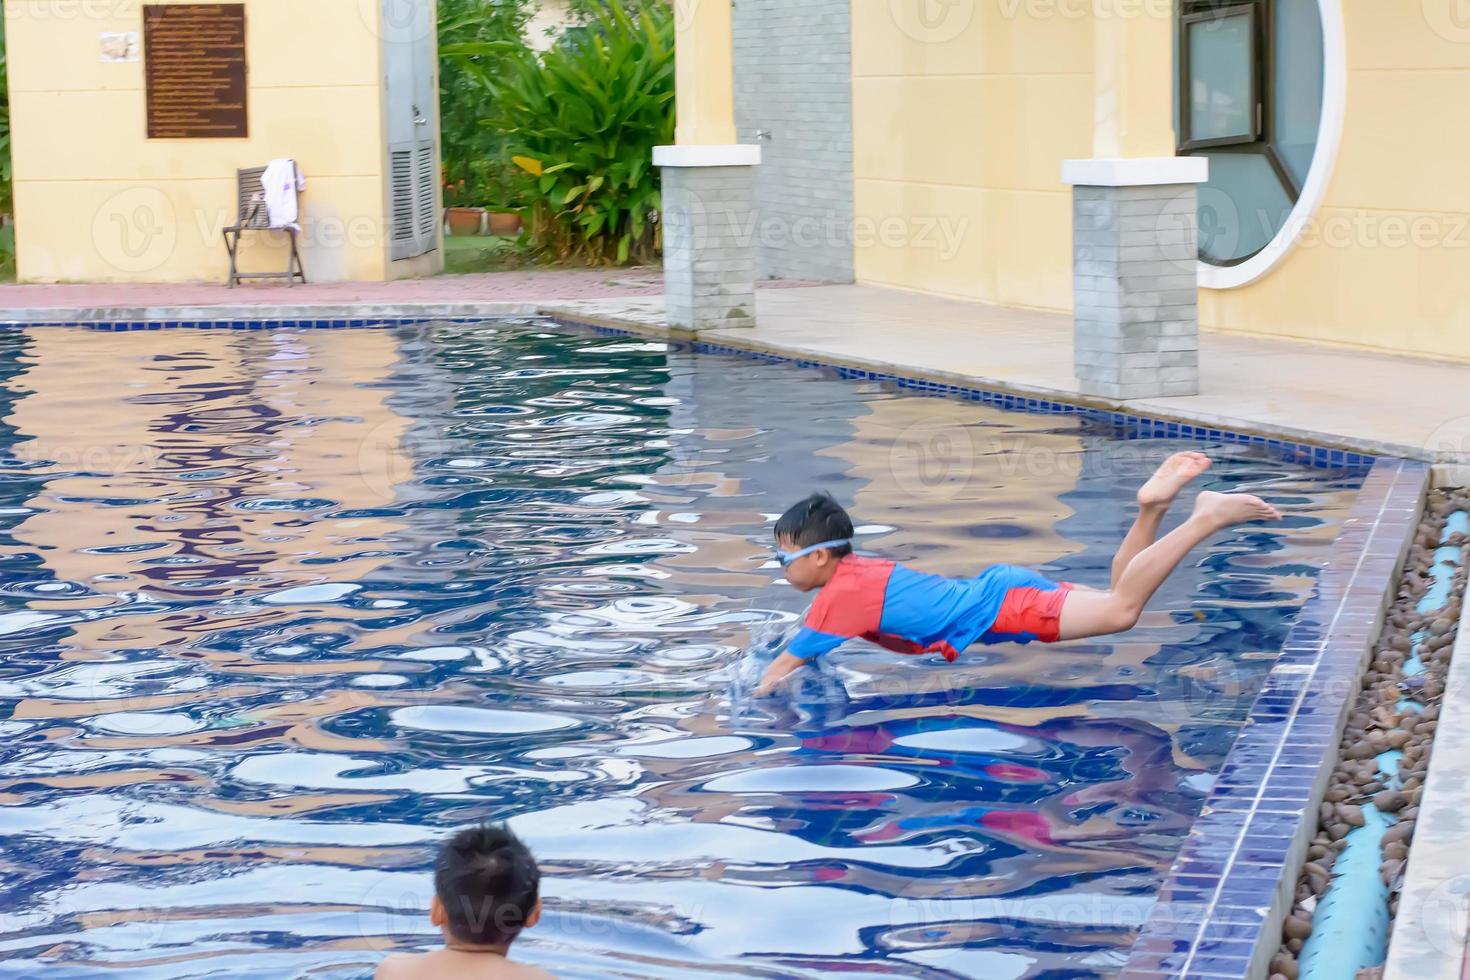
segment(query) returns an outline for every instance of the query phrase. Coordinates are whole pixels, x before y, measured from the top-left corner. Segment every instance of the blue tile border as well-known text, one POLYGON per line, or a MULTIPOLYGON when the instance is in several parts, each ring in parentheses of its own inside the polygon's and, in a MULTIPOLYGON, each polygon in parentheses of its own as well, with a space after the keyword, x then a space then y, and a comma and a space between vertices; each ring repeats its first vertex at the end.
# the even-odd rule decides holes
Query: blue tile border
MULTIPOLYGON (((444 316, 421 314, 413 315, 352 318, 345 317, 232 319, 210 319, 106 320, 85 319, 46 321, 0 321, 0 330, 43 328, 78 328, 109 332, 121 332, 185 329, 248 330, 293 329, 383 329, 434 323, 472 324, 508 318, 491 316, 444 316)), ((529 315, 520 319, 546 319, 529 315)))
MULTIPOLYGON (((1175 438, 1258 446, 1275 456, 1298 464, 1321 468, 1368 469, 1381 457, 1375 454, 1341 449, 1126 412, 1109 410, 989 388, 934 381, 911 375, 851 367, 821 361, 701 341, 680 341, 665 339, 672 349, 687 349, 696 353, 739 357, 767 363, 830 370, 843 379, 888 383, 907 390, 987 404, 1004 410, 1040 414, 1072 415, 1112 427, 1114 439, 1175 438)), ((609 336, 645 336, 636 331, 551 317, 552 322, 609 336)))
POLYGON ((1342 731, 1417 525, 1431 473, 1428 463, 1382 457, 1373 465, 1333 546, 1310 599, 1304 604, 1201 811, 1172 866, 1118 980, 1141 980, 1199 974, 1244 980, 1265 976, 1267 964, 1281 944, 1281 927, 1293 899, 1297 874, 1316 828, 1316 815, 1332 771, 1342 731), (1232 956, 1217 948, 1228 933, 1232 956))
MULTIPOLYGON (((775 364, 830 370, 843 379, 887 383, 909 391, 976 402, 1007 410, 1035 414, 1072 415, 1113 428, 1112 437, 1121 439, 1178 438, 1261 447, 1272 456, 1306 466, 1321 468, 1368 469, 1379 459, 1378 455, 1247 433, 1215 427, 1093 407, 990 388, 941 382, 895 372, 878 371, 695 340, 689 341, 657 337, 673 350, 687 350, 702 354, 739 357, 775 364)), ((339 317, 301 318, 122 320, 0 321, 0 330, 47 327, 70 327, 112 332, 175 329, 267 330, 272 329, 388 329, 435 323, 468 324, 505 320, 536 320, 603 336, 642 337, 648 334, 631 329, 584 322, 555 315, 533 314, 510 316, 417 314, 358 318, 339 317)))

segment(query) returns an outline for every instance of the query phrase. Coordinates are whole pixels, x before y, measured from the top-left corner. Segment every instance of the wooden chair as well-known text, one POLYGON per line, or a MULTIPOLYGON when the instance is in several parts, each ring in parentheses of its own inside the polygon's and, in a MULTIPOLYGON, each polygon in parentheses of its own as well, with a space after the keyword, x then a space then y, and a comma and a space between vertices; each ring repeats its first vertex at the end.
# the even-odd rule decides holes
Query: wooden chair
POLYGON ((286 279, 290 287, 299 279, 304 285, 307 281, 298 246, 298 231, 293 228, 271 229, 262 181, 265 166, 238 170, 237 176, 238 215, 236 224, 222 229, 230 260, 229 287, 233 288, 241 279, 286 279), (281 272, 240 273, 237 266, 238 249, 241 236, 245 231, 272 231, 286 231, 290 237, 290 251, 287 271, 281 272))

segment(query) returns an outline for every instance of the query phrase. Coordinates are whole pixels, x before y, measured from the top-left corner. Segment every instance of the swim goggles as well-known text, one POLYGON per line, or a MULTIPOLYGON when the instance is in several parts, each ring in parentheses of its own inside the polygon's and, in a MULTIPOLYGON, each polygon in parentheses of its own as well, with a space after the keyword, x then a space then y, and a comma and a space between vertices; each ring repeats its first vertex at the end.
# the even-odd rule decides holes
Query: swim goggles
POLYGON ((782 568, 788 567, 793 563, 801 558, 821 550, 842 547, 851 545, 851 539, 840 539, 823 542, 809 546, 794 552, 785 552, 778 549, 775 552, 776 560, 782 568))

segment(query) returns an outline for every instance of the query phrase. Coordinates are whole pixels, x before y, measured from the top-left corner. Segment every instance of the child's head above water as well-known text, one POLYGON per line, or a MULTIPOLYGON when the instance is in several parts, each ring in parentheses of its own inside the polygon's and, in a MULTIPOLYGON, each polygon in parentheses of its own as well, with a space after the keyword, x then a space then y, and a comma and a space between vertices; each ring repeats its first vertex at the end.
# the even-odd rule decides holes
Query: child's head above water
POLYGON ((851 540, 854 534, 853 524, 848 514, 828 493, 817 493, 807 498, 791 508, 779 518, 775 526, 776 547, 788 582, 802 592, 825 586, 840 559, 852 553, 851 540))
POLYGON ((535 925, 540 916, 539 869, 528 848, 505 826, 484 825, 457 832, 443 847, 435 864, 435 897, 431 920, 446 931, 446 937, 461 945, 506 949, 524 929, 535 925))

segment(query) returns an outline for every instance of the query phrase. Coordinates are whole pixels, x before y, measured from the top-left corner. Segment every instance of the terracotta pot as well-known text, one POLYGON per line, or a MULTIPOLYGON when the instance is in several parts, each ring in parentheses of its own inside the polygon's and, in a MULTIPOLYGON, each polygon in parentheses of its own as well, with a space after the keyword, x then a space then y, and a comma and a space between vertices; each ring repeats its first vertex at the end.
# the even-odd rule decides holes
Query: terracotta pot
POLYGON ((521 214, 513 212, 490 212, 488 218, 489 233, 492 235, 507 236, 519 235, 522 227, 521 214))
POLYGON ((455 237, 481 234, 485 215, 484 208, 460 207, 449 207, 447 211, 447 221, 449 233, 455 237))

